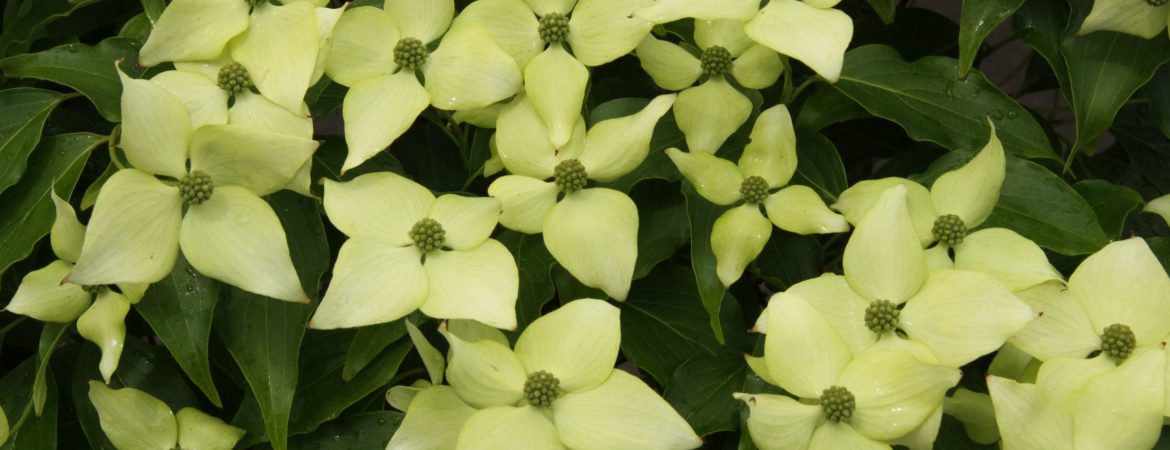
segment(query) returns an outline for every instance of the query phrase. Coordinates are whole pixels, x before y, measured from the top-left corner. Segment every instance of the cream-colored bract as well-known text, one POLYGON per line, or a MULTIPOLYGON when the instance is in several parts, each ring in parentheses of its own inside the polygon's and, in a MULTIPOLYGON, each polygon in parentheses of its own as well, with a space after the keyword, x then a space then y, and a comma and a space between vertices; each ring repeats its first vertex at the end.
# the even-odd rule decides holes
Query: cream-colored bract
POLYGON ((142 391, 132 388, 112 389, 101 383, 90 381, 88 396, 97 412, 102 430, 111 443, 121 450, 155 450, 176 448, 208 450, 229 450, 244 436, 245 430, 231 426, 216 418, 194 408, 184 408, 174 414, 166 403, 142 391))
POLYGON ((1145 0, 1094 0, 1092 8, 1082 23, 1078 34, 1082 35, 1097 31, 1114 31, 1133 35, 1148 39, 1154 38, 1165 31, 1170 17, 1170 4, 1163 4, 1155 7, 1145 0))
POLYGON ((844 54, 852 39, 853 29, 852 19, 842 11, 832 8, 834 2, 789 0, 771 0, 743 29, 753 40, 778 52, 803 62, 829 83, 836 83, 840 76, 844 60, 844 54))

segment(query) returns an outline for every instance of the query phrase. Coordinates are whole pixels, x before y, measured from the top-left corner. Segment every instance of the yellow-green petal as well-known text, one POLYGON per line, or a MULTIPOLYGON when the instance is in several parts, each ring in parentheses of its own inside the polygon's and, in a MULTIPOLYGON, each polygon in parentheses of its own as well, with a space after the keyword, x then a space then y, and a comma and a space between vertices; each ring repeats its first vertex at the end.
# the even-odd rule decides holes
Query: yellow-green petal
POLYGON ((784 293, 773 295, 768 305, 768 332, 765 338, 764 356, 769 372, 782 388, 798 397, 808 399, 818 399, 825 388, 838 384, 838 377, 852 358, 850 349, 828 321, 802 298, 784 293))
POLYGON ((497 130, 494 136, 498 154, 504 167, 511 173, 545 180, 553 176, 558 154, 557 150, 550 141, 548 129, 532 104, 525 96, 519 96, 502 108, 497 123, 497 130))
POLYGON ((546 45, 538 33, 538 21, 536 15, 524 2, 515 0, 476 0, 459 13, 456 22, 464 21, 480 25, 487 29, 498 43, 513 57, 519 67, 524 68, 532 58, 543 51, 546 45))
POLYGON ((210 199, 198 205, 192 205, 184 216, 180 237, 180 244, 185 257, 196 270, 203 274, 253 293, 285 301, 308 303, 308 297, 303 290, 290 256, 285 233, 279 219, 269 204, 248 190, 233 186, 216 187, 210 199))
POLYGON ((716 45, 727 49, 733 58, 737 58, 755 44, 745 33, 743 29, 745 20, 723 19, 697 19, 694 23, 694 36, 695 42, 700 49, 706 49, 716 45))
POLYGON ((1119 323, 1129 326, 1135 335, 1138 345, 1147 345, 1165 340, 1170 331, 1170 322, 1164 319, 1170 316, 1170 279, 1156 257, 1142 238, 1136 237, 1111 243, 1084 260, 1069 279, 1069 289, 1086 310, 1095 330, 1099 332, 1112 324, 1119 323))
POLYGON ((303 145, 313 137, 313 125, 311 117, 307 114, 295 113, 285 109, 263 96, 247 92, 236 95, 232 108, 229 112, 229 123, 258 129, 301 139, 303 145))
POLYGON ((863 450, 886 450, 890 448, 888 444, 876 441, 865 436, 849 425, 844 423, 826 422, 815 430, 810 443, 809 450, 831 450, 840 449, 863 450))
POLYGON ((460 250, 470 249, 479 245, 489 238, 497 223, 501 209, 501 203, 498 199, 487 197, 466 197, 453 194, 445 194, 436 199, 429 210, 428 217, 433 218, 441 224, 445 232, 445 247, 460 250))
POLYGON ((865 214, 854 231, 846 247, 843 258, 843 266, 846 277, 853 289, 865 299, 872 301, 882 299, 899 304, 905 302, 919 290, 927 276, 925 255, 912 226, 906 206, 906 189, 899 185, 886 190, 875 205, 865 214))
POLYGON ((1032 309, 992 278, 977 272, 957 270, 936 270, 931 273, 919 292, 907 302, 900 315, 899 326, 912 339, 930 348, 943 366, 959 367, 1001 347, 1007 339, 1024 327, 1034 316, 1032 309))
POLYGON ((491 340, 468 342, 456 335, 446 334, 450 346, 446 376, 450 384, 464 401, 478 408, 483 408, 516 404, 524 398, 523 388, 528 375, 517 356, 507 346, 491 340))
MULTIPOLYGON (((468 123, 481 128, 492 129, 497 127, 496 123, 501 112, 505 104, 501 102, 482 108, 456 111, 453 115, 453 120, 457 123, 468 123)), ((498 160, 498 155, 495 150, 494 135, 492 141, 492 153, 493 159, 498 160)), ((485 173, 485 176, 490 176, 492 173, 485 173)), ((489 172, 486 168, 484 172, 489 172)))
POLYGON ((171 70, 159 74, 153 77, 151 81, 162 87, 182 102, 185 106, 189 115, 192 131, 206 124, 224 124, 228 122, 228 93, 217 85, 215 81, 202 74, 180 70, 171 70))
POLYGON ((325 65, 325 72, 332 80, 345 86, 352 87, 362 81, 378 76, 392 74, 396 66, 394 59, 394 47, 402 36, 394 19, 378 8, 367 6, 350 9, 343 14, 334 28, 331 47, 325 65))
POLYGON ((97 298, 89 309, 77 319, 77 325, 78 333, 84 338, 97 345, 101 351, 101 358, 99 364, 99 370, 108 385, 114 372, 117 368, 124 345, 126 334, 125 318, 130 308, 130 302, 119 293, 107 289, 96 297, 97 298))
POLYGON ((1080 449, 1106 448, 1125 449, 1151 449, 1159 439, 1163 422, 1166 363, 1165 352, 1158 349, 1135 353, 1123 364, 1087 382, 1084 388, 1072 396, 1072 404, 1074 447, 1080 449))
POLYGON ((818 194, 809 187, 801 185, 792 185, 768 196, 764 202, 769 220, 778 227, 787 231, 800 234, 817 234, 836 233, 848 231, 851 227, 844 217, 830 210, 818 194))
POLYGON ((414 244, 409 235, 410 229, 417 221, 426 217, 435 198, 428 189, 400 175, 390 172, 376 172, 363 175, 345 183, 324 179, 324 208, 331 223, 348 236, 378 240, 400 246, 414 244))
POLYGON ((930 416, 920 425, 909 433, 899 438, 889 441, 889 444, 905 447, 911 450, 930 450, 934 448, 934 443, 937 439, 942 418, 943 412, 943 405, 940 404, 930 416))
POLYGON ((56 260, 43 268, 30 272, 24 276, 11 299, 4 309, 9 312, 30 317, 43 322, 68 323, 82 315, 90 306, 93 296, 78 285, 62 282, 74 266, 66 261, 56 260))
POLYGON ((523 0, 537 16, 543 16, 549 13, 557 13, 567 15, 572 11, 578 0, 523 0))
POLYGON ((426 301, 419 307, 422 312, 431 317, 442 318, 473 319, 497 328, 514 330, 517 324, 515 310, 519 287, 519 276, 515 260, 507 248, 497 241, 489 239, 476 247, 461 250, 432 252, 428 254, 424 266, 430 286, 426 301))
POLYGON ((950 256, 950 248, 944 245, 935 245, 925 250, 926 260, 928 270, 950 269, 954 269, 955 265, 950 256))
POLYGON ((404 247, 357 236, 345 242, 342 246, 333 269, 333 278, 319 306, 309 323, 309 328, 320 329, 349 328, 390 322, 405 316, 418 309, 425 301, 429 288, 427 276, 420 262, 421 254, 414 246, 404 247))
POLYGON ((879 336, 865 326, 865 311, 871 302, 859 297, 848 284, 843 276, 832 274, 825 275, 800 282, 790 287, 785 293, 802 298, 821 315, 844 341, 853 355, 857 355, 877 342, 879 336))
POLYGON ((231 57, 247 69, 254 85, 261 93, 286 109, 297 112, 308 111, 303 99, 310 85, 317 59, 319 47, 319 35, 317 31, 317 19, 313 6, 304 1, 281 6, 269 5, 254 9, 249 29, 231 44, 231 57))
POLYGON ((621 370, 613 370, 604 383, 592 389, 567 393, 552 403, 552 415, 561 439, 569 448, 588 450, 630 450, 645 449, 680 450, 697 448, 703 443, 690 426, 670 405, 642 381, 621 370))
POLYGON ((637 240, 639 220, 636 206, 625 193, 605 188, 591 188, 572 193, 553 207, 544 219, 543 228, 544 243, 554 258, 579 281, 588 286, 601 289, 614 299, 624 301, 628 293, 637 257, 637 240))
POLYGON ((403 36, 418 39, 424 43, 429 43, 439 38, 447 29, 453 19, 455 6, 453 0, 432 0, 428 1, 408 0, 386 0, 384 7, 386 12, 393 17, 396 18, 403 36))
POLYGON ((931 187, 931 198, 936 213, 940 215, 951 214, 958 215, 968 228, 974 228, 983 223, 990 214, 998 200, 1001 186, 1005 176, 1005 157, 1002 145, 996 136, 993 124, 989 141, 975 157, 962 167, 948 172, 939 177, 931 187))
POLYGON ((387 446, 387 450, 442 449, 449 449, 455 446, 458 435, 457 430, 462 429, 464 424, 476 411, 457 396, 455 390, 449 386, 438 385, 421 390, 411 401, 405 417, 387 446))
POLYGON ((111 176, 99 193, 87 231, 87 236, 77 263, 67 280, 80 285, 91 285, 125 283, 155 283, 171 273, 179 248, 179 232, 182 214, 182 199, 177 188, 165 185, 153 176, 134 169, 123 169, 111 176))
POLYGON ((342 171, 347 171, 361 164, 389 146, 411 126, 417 117, 430 103, 430 96, 411 71, 401 71, 393 75, 381 75, 366 79, 353 85, 346 95, 342 108, 348 152, 342 171))
POLYGON ((1048 261, 1047 256, 1036 243, 1007 228, 987 228, 970 234, 958 245, 954 247, 955 259, 954 264, 956 269, 977 271, 989 275, 1005 285, 1009 290, 1018 291, 1049 281, 1059 281, 1064 278, 1048 261))
POLYGON ((817 405, 804 404, 786 396, 771 394, 757 394, 735 393, 733 397, 746 403, 749 409, 747 424, 748 430, 757 448, 764 450, 808 449, 814 431, 823 415, 822 409, 817 405))
POLYGON ((236 125, 207 125, 196 131, 191 141, 191 169, 203 171, 210 176, 217 192, 222 187, 233 186, 242 188, 261 196, 268 195, 281 189, 288 184, 310 158, 319 145, 317 141, 236 125))
POLYGON ((919 184, 903 178, 889 177, 875 180, 864 180, 857 183, 842 192, 835 203, 831 205, 832 209, 840 211, 851 224, 857 225, 866 212, 875 204, 885 190, 896 185, 900 185, 906 187, 906 199, 912 224, 921 244, 925 247, 934 241, 932 230, 933 224, 937 217, 932 205, 930 193, 926 188, 919 184))
POLYGON ((579 0, 570 17, 569 30, 567 41, 572 49, 575 57, 587 66, 598 66, 614 60, 633 51, 640 41, 649 34, 653 24, 647 20, 633 16, 633 11, 652 4, 654 0, 579 0))
POLYGON ((194 408, 188 407, 178 411, 175 416, 178 427, 178 447, 183 449, 204 450, 225 450, 234 448, 236 443, 246 434, 245 430, 227 424, 222 420, 194 408))
POLYGON ((531 373, 543 370, 552 374, 559 380, 561 389, 569 393, 587 390, 602 384, 610 375, 616 362, 621 338, 620 310, 601 299, 580 299, 569 302, 558 309, 539 318, 527 327, 516 342, 515 351, 526 372, 531 373))
POLYGON ((797 0, 776 0, 768 3, 757 16, 745 25, 745 32, 754 40, 780 53, 801 61, 832 84, 839 78, 846 50, 852 38, 853 30, 853 20, 842 11, 834 9, 821 9, 797 0))
POLYGON ((714 77, 696 87, 690 88, 680 92, 674 108, 674 114, 680 130, 684 133, 689 151, 698 152, 715 153, 729 136, 735 132, 751 116, 752 102, 721 77, 714 77))
POLYGON ((751 47, 734 60, 730 74, 740 85, 752 89, 764 89, 774 84, 779 78, 783 71, 783 66, 779 55, 772 49, 760 45, 756 45, 751 47))
POLYGON ((559 450, 565 448, 557 434, 557 429, 541 409, 528 406, 500 406, 484 409, 474 414, 459 431, 458 443, 454 448, 458 450, 505 450, 520 449, 545 450, 559 450))
POLYGON ((1075 431, 1068 405, 1067 399, 1057 397, 1042 387, 1034 384, 1025 384, 1009 379, 996 376, 987 376, 987 383, 995 411, 995 417, 1004 448, 1038 449, 1043 448, 1075 448, 1072 442, 1075 431))
POLYGON ((1049 282, 1018 292, 1019 298, 1029 304, 1037 314, 1037 317, 1016 334, 1010 342, 1025 352, 1041 360, 1046 360, 1057 357, 1082 358, 1099 349, 1101 344, 1099 335, 1081 304, 1071 295, 1062 283, 1049 282))
POLYGON ((584 142, 584 147, 578 158, 585 168, 589 178, 603 182, 613 181, 637 168, 646 159, 655 127, 661 117, 667 113, 678 97, 673 94, 656 96, 642 109, 636 113, 622 117, 604 120, 594 125, 588 132, 584 142))
POLYGON ((758 176, 768 182, 769 187, 774 188, 787 184, 795 172, 797 165, 796 140, 791 116, 786 106, 781 104, 763 111, 757 118, 750 135, 750 140, 738 162, 738 167, 745 177, 758 176))
POLYGON ((771 227, 769 221, 760 213, 758 205, 749 203, 726 211, 714 222, 710 238, 712 250, 717 262, 717 274, 723 285, 729 287, 741 277, 746 266, 760 254, 771 235, 771 227))
POLYGON ((556 203, 558 191, 556 184, 524 176, 506 175, 495 180, 488 188, 488 194, 500 200, 502 209, 499 219, 500 224, 510 229, 530 234, 542 233, 544 218, 556 203))
POLYGON ((1095 0, 1089 13, 1085 18, 1077 34, 1082 35, 1097 31, 1114 31, 1138 36, 1147 39, 1158 37, 1167 27, 1167 20, 1170 15, 1170 5, 1152 6, 1144 0, 1095 0))
POLYGON ((75 262, 80 254, 84 242, 85 226, 80 223, 72 206, 67 200, 61 198, 53 188, 49 192, 55 208, 55 217, 50 233, 50 242, 54 253, 60 258, 69 262, 75 262))
POLYGON ((693 85, 702 74, 702 70, 699 59, 677 44, 657 39, 652 35, 647 35, 636 48, 636 54, 644 71, 649 75, 659 87, 670 90, 682 90, 693 85))
MULTIPOLYGON (((314 14, 317 20, 318 51, 312 75, 310 79, 310 85, 314 85, 321 79, 325 72, 326 63, 331 52, 333 39, 332 37, 337 24, 350 3, 346 3, 338 8, 326 8, 319 4, 314 10, 314 14)), ((316 3, 320 0, 314 0, 316 3)))
POLYGON ((662 24, 685 18, 691 18, 705 20, 726 19, 747 20, 754 16, 759 9, 760 0, 657 0, 654 5, 635 11, 634 15, 657 24, 662 24))
POLYGON ((119 70, 122 86, 121 108, 123 116, 119 146, 123 149, 128 160, 134 167, 145 172, 179 178, 184 174, 187 155, 187 147, 192 131, 188 111, 183 103, 160 85, 148 80, 132 79, 119 70))
POLYGON ((683 152, 674 147, 665 151, 680 172, 696 189, 699 194, 709 201, 721 205, 729 205, 738 201, 742 198, 741 187, 745 178, 733 163, 708 153, 700 152, 683 152))
POLYGON ((1156 214, 1163 218, 1164 221, 1170 224, 1170 194, 1150 200, 1143 208, 1143 211, 1156 214))
POLYGON ((512 96, 523 87, 522 73, 514 61, 488 34, 483 28, 468 23, 451 28, 437 50, 429 56, 428 62, 423 71, 432 105, 442 110, 462 110, 483 108, 512 96))
POLYGON ((174 416, 169 407, 162 401, 142 391, 132 388, 112 389, 97 381, 90 381, 88 397, 98 415, 102 430, 111 443, 121 450, 156 450, 173 448, 177 441, 178 429, 174 416))
POLYGON ((589 75, 588 69, 559 45, 553 45, 532 59, 524 70, 524 81, 528 99, 548 129, 550 141, 555 148, 560 148, 567 144, 572 136, 576 124, 579 119, 589 75))
POLYGON ((847 388, 855 397, 857 406, 851 420, 852 426, 865 436, 871 439, 887 441, 898 438, 918 428, 941 404, 947 390, 959 381, 962 373, 958 369, 922 362, 908 351, 879 343, 856 357, 842 372, 838 384, 847 388))
POLYGON ((229 41, 249 27, 249 4, 238 0, 175 0, 167 7, 154 25, 153 30, 140 51, 139 62, 145 66, 153 66, 165 61, 193 61, 213 59, 221 54, 229 41))

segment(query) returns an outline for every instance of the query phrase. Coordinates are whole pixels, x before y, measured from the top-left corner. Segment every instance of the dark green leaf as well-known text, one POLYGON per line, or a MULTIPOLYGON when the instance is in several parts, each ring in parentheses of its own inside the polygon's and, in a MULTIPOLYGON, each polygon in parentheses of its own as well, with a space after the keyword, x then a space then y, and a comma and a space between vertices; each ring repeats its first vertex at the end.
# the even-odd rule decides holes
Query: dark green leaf
POLYGON ((42 417, 48 391, 47 377, 51 375, 48 371, 52 356, 60 344, 61 339, 69 329, 69 324, 51 323, 45 323, 39 340, 37 357, 38 363, 37 372, 32 389, 33 411, 37 417, 42 417))
POLYGON ((1096 213, 1098 221, 1110 240, 1121 239, 1126 220, 1129 214, 1140 209, 1145 203, 1140 194, 1129 187, 1095 179, 1078 182, 1073 187, 1088 203, 1096 213))
POLYGON ((855 102, 837 90, 825 84, 817 84, 812 89, 812 93, 803 101, 794 125, 812 130, 818 130, 833 124, 868 116, 868 112, 855 102))
POLYGON ((1158 127, 1164 135, 1170 136, 1170 66, 1164 65, 1155 72, 1150 82, 1146 84, 1142 89, 1149 100, 1149 104, 1151 115, 1158 127))
POLYGON ((383 324, 358 328, 347 350, 347 355, 342 374, 342 379, 347 381, 351 379, 368 364, 372 361, 389 345, 406 335, 407 331, 403 320, 397 320, 392 322, 383 324))
POLYGON ((140 42, 145 42, 152 30, 152 26, 150 20, 144 12, 136 15, 126 22, 118 33, 116 37, 131 39, 140 42))
POLYGON ((783 290, 798 282, 818 276, 822 273, 822 251, 820 243, 814 237, 795 234, 778 229, 773 229, 771 236, 755 263, 755 267, 760 277, 769 283, 783 290))
MULTIPOLYGON (((234 288, 227 288, 227 297, 218 308, 219 312, 215 322, 217 331, 241 369, 259 405, 264 418, 266 433, 276 450, 286 450, 289 427, 289 417, 298 380, 298 361, 300 345, 312 310, 312 306, 280 301, 253 294, 234 288)), ((315 201, 286 191, 271 196, 270 201, 281 221, 289 240, 292 259, 306 291, 312 298, 317 298, 317 285, 330 260, 323 228, 315 201)))
POLYGON ((25 173, 27 160, 40 141, 42 128, 49 115, 58 104, 69 97, 68 95, 42 89, 28 88, 15 88, 0 91, 0 192, 17 183, 25 173))
POLYGON ((648 274, 655 265, 673 256, 678 249, 689 242, 689 226, 684 196, 679 192, 676 184, 659 181, 637 184, 629 194, 638 207, 639 217, 638 256, 635 268, 634 279, 642 278, 648 274))
POLYGON ((655 378, 660 384, 669 385, 670 377, 682 363, 698 354, 713 356, 741 352, 746 338, 742 315, 735 300, 728 294, 721 309, 721 326, 728 331, 726 346, 720 344, 713 333, 707 311, 700 301, 691 273, 684 267, 665 263, 657 266, 649 276, 635 282, 626 301, 618 304, 622 311, 622 352, 632 362, 655 378))
POLYGON ((1129 157, 1133 169, 1144 177, 1159 190, 1163 193, 1170 193, 1170 140, 1166 136, 1151 128, 1135 128, 1126 127, 1114 129, 1113 133, 1129 157))
POLYGON ((49 193, 55 179, 58 194, 65 198, 69 198, 91 150, 106 141, 106 137, 88 133, 75 133, 54 136, 44 140, 30 159, 24 182, 0 195, 0 204, 4 205, 6 213, 0 215, 0 272, 5 271, 11 264, 28 256, 36 242, 49 233, 55 216, 53 204, 49 193))
POLYGON ((159 282, 151 285, 144 299, 134 307, 149 324, 186 374, 217 407, 223 406, 211 376, 208 347, 214 311, 220 295, 220 284, 200 274, 180 255, 170 275, 159 282))
MULTIPOLYGON (((100 359, 100 355, 96 346, 84 346, 78 355, 75 365, 78 369, 73 370, 70 379, 70 394, 72 398, 73 408, 76 413, 81 429, 93 450, 117 450, 106 437, 100 426, 100 421, 96 410, 88 398, 89 382, 96 377, 100 378, 97 368, 100 359), (82 368, 90 368, 83 371, 82 368)), ((128 358, 124 354, 122 358, 128 358)))
POLYGON ((722 327, 719 320, 721 307, 726 290, 717 276, 717 265, 710 241, 714 222, 729 208, 713 204, 701 196, 689 182, 684 182, 683 187, 691 233, 691 264, 701 304, 708 313, 709 325, 718 343, 724 340, 722 327))
POLYGON ((151 23, 157 22, 166 6, 165 4, 165 0, 141 0, 144 11, 151 23))
POLYGON ((102 1, 103 0, 12 0, 6 3, 4 10, 2 31, 0 31, 0 56, 4 56, 26 52, 29 45, 47 25, 61 18, 69 15, 74 11, 79 8, 102 1))
POLYGON ((326 421, 335 419, 347 408, 368 395, 389 384, 398 372, 398 368, 407 354, 413 347, 410 340, 402 339, 385 350, 350 380, 343 380, 341 376, 345 360, 344 340, 324 338, 307 342, 303 350, 304 362, 301 369, 300 383, 290 419, 290 432, 296 434, 310 432, 326 421))
POLYGON ((0 450, 33 450, 57 448, 57 437, 58 389, 51 371, 45 373, 44 409, 39 417, 31 413, 32 405, 31 389, 38 372, 36 358, 30 358, 0 379, 0 405, 6 412, 11 423, 10 435, 7 441, 0 446, 0 450))
POLYGON ((984 40, 993 30, 1023 4, 1025 0, 964 0, 960 18, 960 30, 959 45, 960 49, 959 66, 959 75, 964 78, 972 66, 975 58, 984 40))
POLYGON ((989 117, 994 121, 997 134, 1008 151, 1026 158, 1056 158, 1044 131, 1029 112, 995 86, 980 71, 973 71, 964 79, 958 79, 956 59, 941 57, 926 57, 912 63, 905 62, 895 49, 882 45, 869 45, 847 52, 841 78, 835 86, 874 115, 896 122, 915 140, 933 142, 953 150, 982 148, 986 144, 989 131, 987 122, 989 117))
POLYGON ((748 369, 743 356, 738 354, 722 354, 718 356, 698 354, 686 361, 675 370, 665 391, 664 397, 692 427, 696 433, 701 436, 720 431, 730 431, 735 429, 738 421, 741 402, 733 398, 732 394, 742 391, 745 377, 748 369))
MULTIPOLYGON (((194 407, 202 404, 198 396, 184 380, 181 370, 165 350, 157 346, 147 344, 137 339, 128 339, 123 350, 123 354, 118 369, 114 374, 111 381, 111 387, 132 387, 146 392, 165 402, 176 412, 184 407, 194 407)), ((83 372, 88 380, 101 380, 100 374, 97 370, 100 353, 94 345, 86 345, 86 349, 91 350, 87 359, 79 357, 79 361, 86 361, 74 370, 83 372)))
POLYGON ((895 20, 897 8, 897 0, 867 0, 870 6, 874 9, 875 13, 879 16, 883 23, 888 24, 892 23, 895 20))
POLYGON ((518 325, 518 329, 523 329, 534 320, 540 317, 542 307, 556 294, 556 287, 551 279, 551 269, 556 261, 547 250, 540 235, 530 235, 512 231, 504 231, 495 237, 506 246, 515 259, 519 272, 520 284, 516 310, 518 325))
POLYGON ((1060 178, 1040 165, 1018 158, 1008 158, 1007 175, 1003 184, 998 204, 983 227, 1008 227, 1041 246, 1066 255, 1076 255, 1092 253, 1110 241, 1102 229, 1092 208, 1076 191, 1060 178))
POLYGON ((835 201, 838 195, 848 187, 844 166, 834 144, 818 132, 799 128, 796 130, 798 166, 791 183, 805 185, 811 187, 824 199, 828 201, 835 201))
POLYGON ((110 177, 119 169, 115 164, 110 163, 102 173, 86 188, 81 200, 80 209, 87 210, 95 204, 97 196, 101 188, 110 177))
POLYGON ((112 122, 121 121, 120 101, 122 88, 114 63, 121 60, 120 67, 131 76, 138 76, 145 70, 136 66, 139 42, 128 38, 114 37, 103 41, 95 46, 79 44, 67 44, 36 53, 17 55, 0 60, 0 69, 6 77, 46 80, 72 88, 90 99, 104 118, 112 122))
POLYGON ((346 449, 351 450, 383 450, 405 417, 402 413, 394 411, 377 411, 350 415, 324 424, 312 433, 300 435, 290 438, 289 449, 296 450, 346 449))

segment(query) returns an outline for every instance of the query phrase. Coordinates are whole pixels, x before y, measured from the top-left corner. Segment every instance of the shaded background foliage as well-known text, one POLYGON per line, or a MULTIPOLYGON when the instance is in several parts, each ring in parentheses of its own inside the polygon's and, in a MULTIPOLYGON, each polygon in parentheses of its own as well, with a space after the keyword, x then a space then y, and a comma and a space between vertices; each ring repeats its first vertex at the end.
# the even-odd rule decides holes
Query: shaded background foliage
MULTIPOLYGON (((847 0, 840 5, 855 20, 855 36, 838 84, 778 85, 751 96, 757 113, 764 103, 788 102, 796 118, 800 162, 793 182, 810 186, 830 204, 851 182, 888 176, 907 176, 924 183, 963 163, 985 141, 990 118, 1010 153, 1003 195, 986 226, 1007 226, 1038 242, 1066 275, 1085 256, 1112 240, 1133 235, 1145 236, 1164 264, 1170 264, 1170 230, 1160 218, 1140 212, 1145 201, 1170 192, 1170 42, 1163 36, 1148 40, 1107 32, 1074 36, 1091 3, 1087 0, 993 0, 941 2, 882 0, 847 0)), ((127 319, 127 345, 112 385, 144 389, 174 409, 193 405, 248 431, 239 448, 383 448, 403 417, 384 403, 385 388, 427 377, 401 321, 354 330, 305 332, 312 306, 273 301, 206 279, 181 260, 168 278, 153 286, 127 319)), ((713 449, 754 448, 742 429, 743 411, 731 392, 769 389, 745 365, 742 354, 761 352, 761 340, 748 331, 771 293, 839 267, 846 236, 800 236, 776 229, 759 259, 728 292, 716 279, 708 233, 723 209, 705 201, 680 177, 662 151, 685 142, 669 114, 657 127, 650 157, 636 171, 608 185, 629 193, 640 213, 639 258, 629 300, 622 304, 622 364, 662 392, 713 449)), ((101 184, 115 169, 110 159, 121 90, 113 63, 135 77, 149 71, 135 64, 137 51, 164 7, 164 0, 10 0, 4 4, 0 56, 0 305, 8 302, 24 274, 54 259, 46 237, 53 219, 50 188, 88 213, 101 184)), ((44 324, 0 312, 0 402, 16 431, 3 448, 110 448, 85 393, 89 379, 97 379, 98 350, 65 325, 44 324)), ((407 174, 433 190, 484 193, 489 181, 481 176, 491 131, 452 123, 447 115, 430 110, 390 149, 343 178, 384 170, 407 174)), ((284 191, 269 197, 287 232, 302 285, 319 301, 343 235, 322 219, 318 202, 284 191)), ((562 301, 603 295, 578 283, 552 259, 539 237, 501 230, 496 237, 515 255, 522 276, 517 312, 521 328, 562 301)), ((593 70, 585 112, 590 123, 635 112, 659 91, 632 55, 593 70)), ((307 96, 323 144, 314 159, 313 176, 338 179, 345 150, 338 110, 346 88, 323 79, 307 96)), ((936 446, 945 449, 994 448, 969 441, 958 421, 946 416, 936 446)), ((964 368, 963 387, 982 393, 986 357, 964 368)), ((734 161, 747 139, 751 120, 720 151, 734 161)), ((688 24, 674 23, 661 30, 689 40, 688 24)), ((437 343, 433 321, 421 327, 437 343)), ((798 81, 812 74, 795 62, 798 81)), ((356 0, 352 6, 381 3, 376 0, 356 0)))

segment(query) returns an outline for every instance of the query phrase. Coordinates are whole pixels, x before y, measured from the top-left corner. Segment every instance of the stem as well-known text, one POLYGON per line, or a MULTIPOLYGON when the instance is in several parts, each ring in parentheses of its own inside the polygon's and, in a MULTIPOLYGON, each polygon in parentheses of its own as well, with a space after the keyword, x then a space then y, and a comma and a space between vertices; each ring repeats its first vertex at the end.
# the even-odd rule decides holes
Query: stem
POLYGON ((110 160, 120 170, 126 168, 126 165, 122 163, 117 153, 117 147, 116 143, 119 139, 120 135, 120 130, 121 124, 119 123, 114 127, 109 136, 107 141, 110 160))
POLYGON ((798 98, 803 91, 814 83, 822 79, 819 75, 814 75, 806 79, 791 92, 790 96, 786 96, 784 103, 789 104, 797 98, 798 98))

